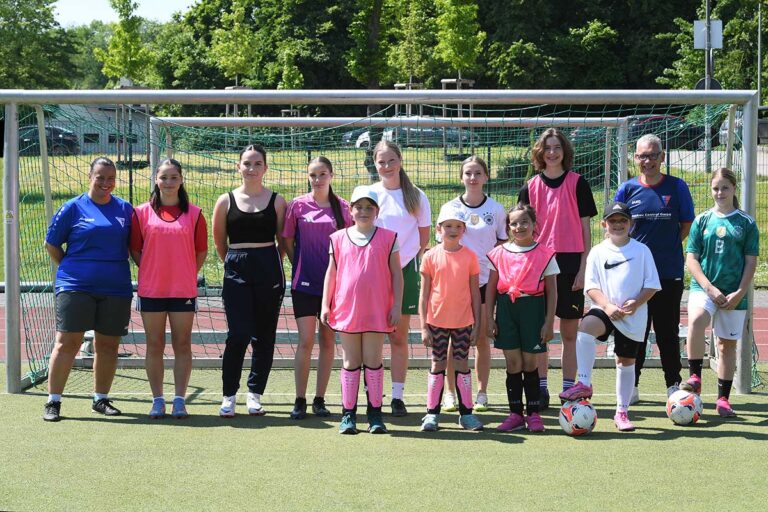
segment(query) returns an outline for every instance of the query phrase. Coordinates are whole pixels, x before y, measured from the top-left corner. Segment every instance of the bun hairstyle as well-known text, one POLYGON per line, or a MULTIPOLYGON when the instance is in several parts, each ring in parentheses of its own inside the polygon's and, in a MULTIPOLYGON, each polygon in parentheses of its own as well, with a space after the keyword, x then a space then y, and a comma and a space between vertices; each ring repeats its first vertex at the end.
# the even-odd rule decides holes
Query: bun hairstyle
MULTIPOLYGON (((718 178, 723 178, 730 182, 733 186, 735 191, 737 187, 737 179, 735 174, 730 169, 726 168, 720 168, 712 173, 712 181, 718 178)), ((733 206, 738 209, 740 208, 738 198, 734 193, 733 200, 733 206)))
POLYGON ((572 144, 562 131, 556 128, 548 128, 541 134, 534 145, 532 152, 532 161, 534 168, 538 171, 543 171, 546 167, 544 157, 546 140, 551 137, 556 137, 559 141, 563 150, 563 155, 562 166, 564 170, 572 170, 574 161, 574 152, 572 144))
MULTIPOLYGON (((328 194, 330 203, 337 229, 343 229, 345 223, 339 199, 333 191, 331 186, 329 184, 328 194)), ((327 167, 332 176, 333 174, 333 166, 331 161, 325 156, 319 156, 314 158, 309 162, 308 166, 315 163, 319 163, 327 167)))
MULTIPOLYGON (((183 213, 187 213, 189 209, 189 200, 188 195, 182 182, 179 188, 178 193, 178 197, 179 201, 178 206, 183 213)), ((158 212, 161 206, 163 206, 158 185, 155 182, 149 201, 151 206, 155 212, 158 212)), ((166 166, 171 166, 176 168, 180 176, 182 176, 182 167, 181 163, 174 159, 170 158, 162 161, 158 166, 157 170, 166 166)))
MULTIPOLYGON (((412 183, 408 177, 402 165, 399 172, 400 186, 403 193, 403 200, 406 208, 409 213, 414 216, 418 214, 420 207, 420 195, 418 190, 412 183)), ((377 153, 382 151, 389 150, 393 151, 402 162, 402 154, 397 144, 386 140, 382 140, 374 146, 373 153, 373 158, 375 163, 377 153)))
POLYGON ((94 159, 90 164, 89 171, 89 176, 93 172, 94 168, 99 165, 112 168, 116 170, 116 166, 114 162, 110 159, 103 156, 101 156, 94 159))

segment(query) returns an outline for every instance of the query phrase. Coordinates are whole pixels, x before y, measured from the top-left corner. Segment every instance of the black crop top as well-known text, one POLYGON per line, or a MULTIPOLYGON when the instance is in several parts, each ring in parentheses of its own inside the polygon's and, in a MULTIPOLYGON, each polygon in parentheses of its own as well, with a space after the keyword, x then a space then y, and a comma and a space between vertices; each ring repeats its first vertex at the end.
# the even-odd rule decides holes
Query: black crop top
POLYGON ((267 206, 264 210, 256 212, 243 212, 238 207, 232 192, 229 192, 229 207, 226 220, 226 225, 229 244, 248 243, 259 243, 274 242, 277 229, 277 216, 274 204, 277 193, 273 192, 267 206))

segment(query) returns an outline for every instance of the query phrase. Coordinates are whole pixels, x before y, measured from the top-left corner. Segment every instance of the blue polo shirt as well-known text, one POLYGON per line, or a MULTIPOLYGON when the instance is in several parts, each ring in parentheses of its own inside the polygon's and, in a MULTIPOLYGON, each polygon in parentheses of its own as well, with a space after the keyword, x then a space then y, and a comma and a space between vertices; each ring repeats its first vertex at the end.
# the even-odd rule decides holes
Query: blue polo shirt
POLYGON ((133 209, 130 203, 114 196, 104 205, 97 204, 85 193, 64 203, 51 220, 46 237, 46 242, 59 248, 66 244, 65 254, 57 270, 55 290, 56 294, 65 291, 79 291, 102 295, 131 297, 132 293, 130 270, 128 259, 128 243, 133 209))
POLYGON ((661 181, 653 186, 644 185, 635 177, 620 185, 614 199, 627 204, 632 214, 633 224, 630 234, 632 237, 648 246, 653 256, 660 279, 681 279, 684 273, 684 259, 680 229, 680 223, 691 223, 695 217, 693 202, 688 186, 683 180, 669 175, 662 175, 661 181))

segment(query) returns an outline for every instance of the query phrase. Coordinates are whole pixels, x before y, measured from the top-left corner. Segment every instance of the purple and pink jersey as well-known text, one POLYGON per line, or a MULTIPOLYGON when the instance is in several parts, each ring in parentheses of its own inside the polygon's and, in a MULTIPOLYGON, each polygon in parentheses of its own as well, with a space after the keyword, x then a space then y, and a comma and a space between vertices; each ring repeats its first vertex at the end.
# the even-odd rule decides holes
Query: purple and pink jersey
MULTIPOLYGON (((295 239, 294 258, 292 262, 292 278, 291 289, 316 296, 322 296, 324 279, 329 260, 328 248, 330 235, 337 230, 336 221, 331 207, 320 207, 310 193, 295 198, 289 205, 286 214, 282 237, 295 239)), ((339 198, 345 228, 350 226, 352 222, 348 204, 344 199, 339 198)))

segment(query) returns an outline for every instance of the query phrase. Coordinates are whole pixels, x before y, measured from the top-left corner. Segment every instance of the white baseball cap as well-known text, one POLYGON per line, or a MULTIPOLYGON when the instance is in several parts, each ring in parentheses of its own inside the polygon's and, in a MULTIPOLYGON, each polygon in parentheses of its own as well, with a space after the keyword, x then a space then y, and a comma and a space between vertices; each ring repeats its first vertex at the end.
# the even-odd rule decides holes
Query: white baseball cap
POLYGON ((449 205, 446 205, 441 208, 437 221, 437 225, 441 224, 446 221, 451 220, 456 220, 466 224, 466 218, 464 212, 449 205))
POLYGON ((362 199, 366 198, 373 202, 378 207, 379 205, 378 196, 376 191, 372 189, 368 186, 357 186, 353 191, 350 201, 350 205, 354 205, 358 201, 362 199))

